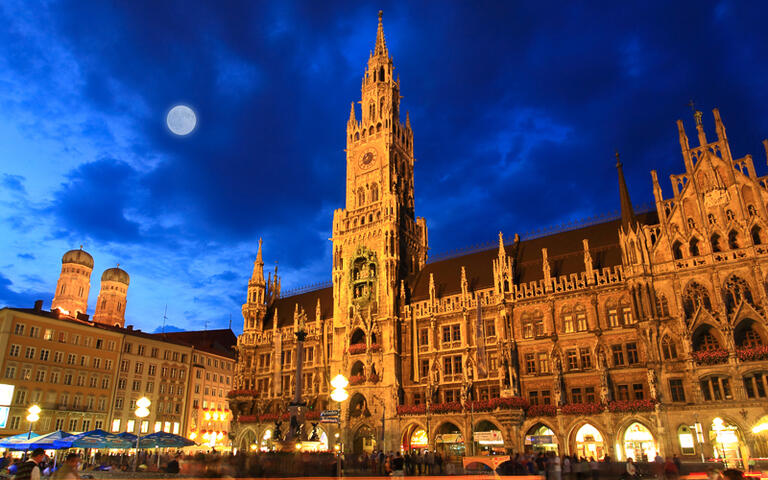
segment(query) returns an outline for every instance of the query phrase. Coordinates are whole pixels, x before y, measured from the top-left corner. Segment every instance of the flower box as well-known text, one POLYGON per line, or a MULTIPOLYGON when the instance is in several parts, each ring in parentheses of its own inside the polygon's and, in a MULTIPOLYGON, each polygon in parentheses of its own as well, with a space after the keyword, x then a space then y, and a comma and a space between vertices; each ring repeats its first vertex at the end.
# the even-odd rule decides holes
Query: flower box
POLYGON ((286 412, 281 413, 267 413, 258 415, 258 421, 261 423, 265 423, 279 421, 284 421, 290 419, 290 414, 286 412))
POLYGON ((554 405, 530 405, 527 410, 527 416, 531 417, 546 416, 556 416, 557 412, 557 407, 554 405))
POLYGON ((372 353, 376 353, 381 351, 381 345, 377 343, 374 343, 370 345, 369 350, 372 353))
POLYGON ((430 405, 430 413, 438 414, 447 413, 454 413, 462 411, 462 406, 460 402, 447 402, 443 403, 434 403, 430 405))
POLYGON ((349 378, 349 384, 352 385, 360 385, 364 383, 366 379, 364 375, 354 375, 349 378))
POLYGON ((371 383, 376 384, 374 383, 379 383, 380 379, 379 375, 377 373, 373 373, 369 376, 368 381, 371 383))
POLYGON ((361 354, 366 352, 367 348, 366 344, 364 343, 360 343, 358 344, 349 345, 348 352, 351 355, 361 354))
POLYGON ((258 421, 258 416, 254 415, 242 415, 238 417, 238 421, 242 423, 247 423, 254 422, 258 421))
POLYGON ((727 350, 719 349, 707 350, 693 351, 692 356, 693 360, 698 364, 703 365, 721 364, 727 361, 729 354, 727 350))
POLYGON ((561 413, 568 415, 583 415, 598 414, 602 412, 605 408, 603 404, 599 403, 592 402, 590 403, 576 403, 566 404, 561 407, 561 413))
POLYGON ((611 401, 608 405, 608 410, 611 412, 632 412, 630 413, 653 411, 655 407, 655 401, 650 399, 645 400, 627 400, 611 401))
POLYGON ((492 411, 496 409, 513 409, 518 408, 522 409, 527 408, 528 404, 527 400, 521 397, 506 397, 504 398, 493 398, 486 400, 466 402, 465 407, 477 412, 492 411))
POLYGON ((768 345, 758 345, 751 347, 746 347, 737 349, 737 357, 742 361, 751 361, 764 360, 768 359, 768 345))
POLYGON ((319 420, 321 417, 321 412, 319 411, 307 411, 305 414, 305 420, 319 420))
POLYGON ((420 404, 418 405, 401 405, 397 406, 397 415, 422 415, 426 413, 426 404, 420 404))

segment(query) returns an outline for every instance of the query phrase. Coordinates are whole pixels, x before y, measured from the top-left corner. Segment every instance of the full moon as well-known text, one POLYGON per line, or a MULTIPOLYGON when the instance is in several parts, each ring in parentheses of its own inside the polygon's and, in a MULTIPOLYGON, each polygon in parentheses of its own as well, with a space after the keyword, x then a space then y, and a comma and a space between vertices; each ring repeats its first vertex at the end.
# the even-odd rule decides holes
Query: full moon
POLYGON ((182 136, 187 135, 193 131, 196 125, 196 116, 193 110, 189 107, 185 105, 176 105, 168 112, 166 120, 167 125, 171 132, 177 135, 182 136))

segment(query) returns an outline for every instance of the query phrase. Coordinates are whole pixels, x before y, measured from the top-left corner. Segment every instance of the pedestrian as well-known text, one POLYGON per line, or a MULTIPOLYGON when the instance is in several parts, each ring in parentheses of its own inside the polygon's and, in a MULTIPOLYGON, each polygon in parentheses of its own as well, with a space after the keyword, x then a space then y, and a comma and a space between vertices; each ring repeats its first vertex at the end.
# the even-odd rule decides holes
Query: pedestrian
POLYGON ((434 473, 434 468, 435 462, 434 453, 431 451, 427 451, 425 457, 426 470, 428 475, 433 475, 434 473))
POLYGON ((39 466, 45 457, 45 451, 41 448, 35 448, 33 451, 28 460, 19 466, 14 480, 40 480, 41 476, 41 470, 39 466))
POLYGON ((596 461, 594 457, 590 457, 589 464, 591 475, 592 480, 599 480, 599 476, 600 472, 599 467, 599 462, 596 461))
POLYGON ((562 480, 561 458, 558 454, 553 454, 551 459, 552 463, 551 474, 548 480, 562 480))
POLYGON ((571 474, 572 470, 571 465, 571 460, 568 455, 564 455, 561 462, 562 474, 562 480, 572 480, 571 474))
POLYGON ((627 460, 625 469, 627 476, 631 479, 633 479, 637 477, 637 470, 632 457, 628 457, 627 460))
POLYGON ((677 456, 677 454, 673 454, 673 462, 674 462, 678 472, 678 474, 681 473, 681 462, 680 457, 677 456))
POLYGON ((52 480, 78 480, 80 477, 78 473, 78 467, 80 460, 79 454, 75 453, 69 453, 66 457, 64 462, 52 476, 52 480))
POLYGON ((404 469, 404 459, 401 457, 400 452, 396 452, 393 460, 392 461, 392 476, 404 476, 403 467, 404 469))
POLYGON ((442 471, 443 459, 442 454, 438 451, 435 454, 435 463, 438 474, 442 474, 444 472, 442 471))
POLYGON ((673 459, 669 457, 667 457, 666 461, 663 468, 664 476, 667 480, 677 480, 679 473, 679 471, 673 459))

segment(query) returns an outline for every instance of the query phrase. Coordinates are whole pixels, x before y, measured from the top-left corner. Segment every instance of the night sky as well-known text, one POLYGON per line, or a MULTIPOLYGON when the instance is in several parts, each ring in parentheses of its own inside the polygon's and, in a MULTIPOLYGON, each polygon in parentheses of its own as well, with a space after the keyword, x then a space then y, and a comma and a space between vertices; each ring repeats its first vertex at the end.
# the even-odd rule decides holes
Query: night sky
POLYGON ((768 6, 763 2, 639 2, 631 9, 622 2, 597 2, 591 7, 578 2, 349 2, 229 1, 31 2, 10 0, 0 5, 0 305, 28 307, 39 297, 49 309, 64 252, 81 244, 96 258, 88 310, 93 313, 101 271, 118 263, 131 275, 126 322, 155 331, 167 304, 169 324, 183 328, 226 327, 231 314, 233 330, 242 330, 241 309, 259 238, 264 237, 264 256, 268 269, 278 260, 285 289, 330 279, 332 210, 344 206, 345 128, 351 101, 358 101, 365 63, 374 44, 378 9, 383 9, 387 43, 401 79, 403 111, 408 109, 414 131, 416 213, 427 218, 432 254, 495 240, 499 229, 509 235, 618 210, 614 150, 620 150, 634 204, 652 203, 650 169, 658 170, 665 196, 672 196, 668 176, 683 171, 675 121, 682 117, 692 142, 696 140, 689 100, 702 110, 708 134, 714 136, 711 108, 720 107, 735 158, 752 153, 760 175, 767 173, 761 140, 768 136, 768 6), (188 137, 173 136, 164 124, 166 112, 179 102, 194 107, 200 123, 188 137))

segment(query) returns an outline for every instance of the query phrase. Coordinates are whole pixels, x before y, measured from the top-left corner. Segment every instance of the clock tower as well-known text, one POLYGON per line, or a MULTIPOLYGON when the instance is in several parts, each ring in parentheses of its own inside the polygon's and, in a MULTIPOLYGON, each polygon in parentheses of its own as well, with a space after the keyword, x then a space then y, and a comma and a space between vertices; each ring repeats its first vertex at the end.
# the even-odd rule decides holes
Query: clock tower
POLYGON ((414 217, 414 179, 413 134, 408 116, 403 124, 400 119, 400 84, 394 73, 394 67, 385 42, 380 11, 374 51, 370 54, 362 80, 359 121, 356 105, 352 104, 346 131, 346 191, 345 208, 334 211, 333 228, 334 336, 345 341, 333 343, 338 364, 333 366, 334 371, 350 375, 347 352, 351 337, 364 335, 367 344, 381 350, 380 362, 372 358, 366 366, 366 375, 374 372, 381 377, 382 387, 388 385, 390 390, 396 379, 400 347, 397 340, 400 289, 402 281, 423 267, 427 256, 427 231, 425 219, 414 217))

